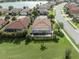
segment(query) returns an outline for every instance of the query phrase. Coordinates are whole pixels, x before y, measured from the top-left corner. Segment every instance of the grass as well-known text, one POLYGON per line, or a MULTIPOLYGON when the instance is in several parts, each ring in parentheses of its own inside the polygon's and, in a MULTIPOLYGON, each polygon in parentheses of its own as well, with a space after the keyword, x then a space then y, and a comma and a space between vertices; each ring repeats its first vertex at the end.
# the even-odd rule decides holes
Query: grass
POLYGON ((79 23, 74 22, 72 20, 72 22, 79 30, 79 23))
POLYGON ((28 34, 32 33, 32 26, 31 24, 28 30, 28 34))
POLYGON ((54 41, 49 41, 44 43, 47 49, 46 49, 43 51, 40 50, 42 42, 34 42, 34 41, 29 43, 28 45, 25 45, 25 41, 23 41, 19 44, 15 44, 6 42, 1 43, 0 46, 0 58, 3 59, 64 59, 65 51, 67 48, 70 48, 72 52, 71 56, 72 58, 73 59, 79 59, 79 55, 67 40, 64 36, 62 39, 61 37, 58 43, 52 42, 54 41))
POLYGON ((77 28, 72 21, 72 20, 67 22, 75 29, 77 29, 77 28))

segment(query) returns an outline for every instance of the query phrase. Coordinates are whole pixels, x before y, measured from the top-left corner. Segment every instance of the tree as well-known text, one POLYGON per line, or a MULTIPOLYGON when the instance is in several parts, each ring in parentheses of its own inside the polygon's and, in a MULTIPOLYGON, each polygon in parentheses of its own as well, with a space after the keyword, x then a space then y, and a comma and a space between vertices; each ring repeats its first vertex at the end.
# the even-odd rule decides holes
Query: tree
POLYGON ((24 9, 26 9, 25 5, 23 8, 24 9))
POLYGON ((58 42, 59 38, 58 37, 54 32, 53 35, 53 40, 54 42, 58 42))
POLYGON ((13 16, 11 20, 14 21, 18 19, 14 16, 14 18, 13 16))
POLYGON ((55 34, 59 36, 61 32, 60 31, 60 27, 56 22, 53 27, 54 31, 54 35, 55 34))
POLYGON ((9 14, 8 16, 7 14, 5 17, 5 20, 9 20, 10 18, 9 14))
POLYGON ((25 44, 29 44, 27 43, 31 42, 32 38, 31 36, 27 34, 26 37, 25 44))
POLYGON ((64 6, 64 11, 67 15, 69 13, 68 10, 68 8, 64 6))
POLYGON ((52 19, 51 20, 51 21, 54 25, 55 21, 52 19))
POLYGON ((61 28, 62 30, 64 26, 64 24, 62 22, 59 22, 59 24, 61 28))
POLYGON ((65 59, 71 59, 71 52, 68 48, 65 53, 65 59))
POLYGON ((41 48, 40 48, 42 51, 46 49, 46 47, 44 43, 44 41, 41 45, 41 48))
POLYGON ((48 13, 48 17, 51 18, 51 19, 55 17, 55 11, 51 8, 48 13))
POLYGON ((34 7, 32 11, 32 15, 34 18, 35 19, 39 14, 38 15, 38 10, 34 7))
POLYGON ((58 33, 60 31, 60 27, 56 22, 55 27, 55 31, 56 29, 58 33))
POLYGON ((8 9, 11 10, 15 7, 12 6, 9 6, 8 9))
POLYGON ((0 16, 2 16, 2 12, 0 12, 0 16))

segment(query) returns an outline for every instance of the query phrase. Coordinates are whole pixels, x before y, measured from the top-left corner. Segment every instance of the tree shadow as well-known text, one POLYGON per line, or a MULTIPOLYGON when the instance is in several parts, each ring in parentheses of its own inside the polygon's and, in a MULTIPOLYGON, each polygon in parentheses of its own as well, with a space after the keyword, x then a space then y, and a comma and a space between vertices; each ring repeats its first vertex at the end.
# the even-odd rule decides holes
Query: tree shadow
POLYGON ((27 45, 31 42, 33 41, 29 39, 25 39, 25 45, 27 45))
POLYGON ((47 47, 43 45, 41 45, 40 50, 43 51, 47 49, 47 47))

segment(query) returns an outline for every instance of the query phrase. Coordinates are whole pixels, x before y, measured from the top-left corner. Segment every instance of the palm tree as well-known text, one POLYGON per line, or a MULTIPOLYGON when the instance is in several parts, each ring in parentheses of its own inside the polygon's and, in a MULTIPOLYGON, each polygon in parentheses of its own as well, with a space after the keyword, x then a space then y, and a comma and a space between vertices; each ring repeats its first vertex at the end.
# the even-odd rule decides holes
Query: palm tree
POLYGON ((23 8, 24 9, 26 9, 25 5, 23 8))
POLYGON ((71 50, 67 49, 65 53, 65 59, 71 59, 71 50))
POLYGON ((44 43, 45 42, 42 42, 40 50, 41 49, 43 52, 46 48, 46 47, 44 43))
POLYGON ((27 34, 26 37, 25 44, 27 44, 31 42, 32 41, 32 37, 31 36, 27 34))
POLYGON ((38 10, 34 7, 32 11, 32 15, 34 19, 39 15, 38 12, 38 10))
POLYGON ((18 19, 14 16, 13 18, 12 16, 12 21, 14 21, 18 19))
POLYGON ((6 21, 10 19, 10 16, 8 15, 6 15, 5 18, 6 21))

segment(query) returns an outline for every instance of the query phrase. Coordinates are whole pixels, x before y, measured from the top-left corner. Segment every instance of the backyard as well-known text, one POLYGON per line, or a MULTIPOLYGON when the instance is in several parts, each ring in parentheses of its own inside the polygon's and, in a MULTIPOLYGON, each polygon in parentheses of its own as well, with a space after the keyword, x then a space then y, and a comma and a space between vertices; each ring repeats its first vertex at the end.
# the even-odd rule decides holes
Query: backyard
POLYGON ((68 49, 68 47, 71 51, 71 58, 74 59, 79 59, 79 55, 76 51, 68 41, 65 37, 61 38, 60 38, 58 42, 48 41, 44 43, 44 44, 46 48, 46 49, 42 51, 40 48, 41 48, 41 45, 43 41, 41 42, 37 41, 33 41, 26 45, 25 42, 27 41, 24 40, 20 42, 22 43, 16 44, 12 42, 10 43, 11 42, 6 42, 6 41, 1 43, 0 46, 0 58, 3 59, 64 59, 66 49, 68 49))

